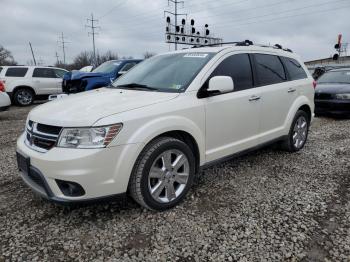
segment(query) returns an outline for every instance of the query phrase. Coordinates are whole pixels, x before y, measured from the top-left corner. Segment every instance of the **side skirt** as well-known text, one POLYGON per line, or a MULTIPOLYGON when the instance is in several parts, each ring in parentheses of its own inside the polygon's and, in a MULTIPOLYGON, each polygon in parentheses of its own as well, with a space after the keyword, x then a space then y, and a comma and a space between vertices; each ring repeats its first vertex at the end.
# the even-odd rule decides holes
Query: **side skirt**
POLYGON ((276 143, 284 140, 288 138, 288 136, 283 136, 279 137, 270 141, 263 143, 253 147, 224 157, 216 160, 211 161, 201 166, 200 165, 199 172, 201 172, 206 169, 215 165, 228 161, 233 159, 247 154, 251 152, 256 151, 263 148, 276 143))

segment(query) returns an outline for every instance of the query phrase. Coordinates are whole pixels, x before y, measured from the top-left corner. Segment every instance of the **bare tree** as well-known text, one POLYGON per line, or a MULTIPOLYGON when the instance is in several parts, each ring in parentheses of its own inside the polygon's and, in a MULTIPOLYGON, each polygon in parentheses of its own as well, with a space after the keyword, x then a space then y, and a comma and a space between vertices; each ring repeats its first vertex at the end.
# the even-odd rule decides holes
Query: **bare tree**
POLYGON ((14 59, 10 51, 6 49, 2 46, 0 44, 0 65, 16 65, 17 63, 14 59))
POLYGON ((145 60, 146 59, 147 59, 157 54, 153 52, 146 51, 143 55, 145 60))

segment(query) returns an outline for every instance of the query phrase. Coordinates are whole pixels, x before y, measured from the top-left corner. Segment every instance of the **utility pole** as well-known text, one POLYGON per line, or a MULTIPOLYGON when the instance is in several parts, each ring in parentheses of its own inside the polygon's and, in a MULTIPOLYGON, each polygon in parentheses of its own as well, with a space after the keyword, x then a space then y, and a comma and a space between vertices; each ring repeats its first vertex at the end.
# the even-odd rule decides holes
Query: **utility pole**
POLYGON ((33 50, 31 43, 29 42, 30 47, 33 59, 34 65, 36 66, 37 65, 33 50))
POLYGON ((57 66, 59 63, 59 57, 57 51, 55 52, 56 62, 57 66))
MULTIPOLYGON (((170 2, 174 4, 174 12, 165 11, 164 13, 167 13, 173 15, 175 19, 175 23, 174 25, 176 29, 178 25, 178 16, 186 16, 187 18, 187 14, 179 14, 178 11, 178 4, 180 4, 184 5, 184 1, 172 0, 168 0, 168 6, 170 2)), ((177 45, 178 45, 177 41, 175 41, 175 50, 177 50, 177 45)))
POLYGON ((63 31, 59 37, 59 42, 60 42, 62 46, 63 56, 63 63, 66 64, 66 57, 65 48, 65 44, 69 42, 67 42, 66 43, 65 38, 63 33, 63 31))
POLYGON ((93 14, 91 14, 91 18, 86 20, 89 23, 91 23, 91 25, 85 25, 85 27, 89 28, 91 31, 88 32, 88 35, 92 35, 93 49, 93 54, 94 66, 96 66, 96 54, 95 39, 95 35, 99 34, 97 32, 96 34, 96 29, 100 29, 100 27, 99 26, 95 26, 98 21, 96 18, 95 20, 93 14))

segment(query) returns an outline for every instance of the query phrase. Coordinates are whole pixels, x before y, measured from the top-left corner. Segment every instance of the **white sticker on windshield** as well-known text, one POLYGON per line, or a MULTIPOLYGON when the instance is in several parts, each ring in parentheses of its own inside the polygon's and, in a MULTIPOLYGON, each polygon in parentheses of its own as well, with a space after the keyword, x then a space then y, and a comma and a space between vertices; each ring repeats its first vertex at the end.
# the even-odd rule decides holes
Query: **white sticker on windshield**
POLYGON ((185 55, 184 56, 184 57, 193 58, 204 58, 208 56, 208 54, 202 53, 189 53, 185 55))
POLYGON ((116 63, 112 63, 117 66, 121 64, 120 62, 114 62, 116 63))

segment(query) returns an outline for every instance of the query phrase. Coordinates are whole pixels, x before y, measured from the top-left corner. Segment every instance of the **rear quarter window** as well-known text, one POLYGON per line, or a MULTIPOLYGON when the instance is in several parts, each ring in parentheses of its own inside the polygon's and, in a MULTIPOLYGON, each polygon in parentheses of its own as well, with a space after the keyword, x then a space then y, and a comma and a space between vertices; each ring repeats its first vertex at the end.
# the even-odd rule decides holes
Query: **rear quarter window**
POLYGON ((24 77, 26 74, 28 70, 28 68, 24 67, 17 67, 15 68, 8 68, 5 75, 7 77, 24 77))
POLYGON ((307 78, 307 75, 300 63, 296 60, 291 58, 283 57, 281 57, 282 60, 289 75, 290 80, 296 80, 303 79, 307 78))

